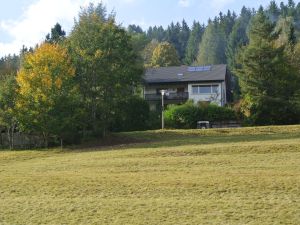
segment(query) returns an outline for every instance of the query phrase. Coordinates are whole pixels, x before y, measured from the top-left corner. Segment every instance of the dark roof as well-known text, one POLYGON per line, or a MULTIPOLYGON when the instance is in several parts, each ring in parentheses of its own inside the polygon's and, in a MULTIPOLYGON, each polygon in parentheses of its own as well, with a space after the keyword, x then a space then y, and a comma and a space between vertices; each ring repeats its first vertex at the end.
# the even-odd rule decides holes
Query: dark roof
POLYGON ((201 66, 196 67, 184 66, 165 67, 153 68, 147 69, 144 78, 144 82, 149 84, 152 83, 169 83, 186 82, 209 81, 221 81, 225 80, 226 72, 226 65, 222 64, 221 65, 201 66))

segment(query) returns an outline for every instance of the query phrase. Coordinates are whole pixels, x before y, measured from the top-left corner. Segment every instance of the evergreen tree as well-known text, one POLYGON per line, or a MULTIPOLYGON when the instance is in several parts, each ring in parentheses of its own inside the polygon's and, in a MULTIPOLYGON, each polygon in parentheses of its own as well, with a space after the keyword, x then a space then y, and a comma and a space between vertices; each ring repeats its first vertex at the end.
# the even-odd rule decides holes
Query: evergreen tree
POLYGON ((141 27, 137 25, 131 24, 133 25, 129 25, 127 29, 127 31, 131 34, 142 34, 144 33, 141 27))
POLYGON ((280 9, 279 9, 275 0, 272 0, 270 3, 270 4, 267 10, 266 9, 266 13, 269 19, 274 23, 276 23, 278 21, 280 14, 280 9))
POLYGON ((65 37, 66 34, 64 30, 63 31, 61 25, 58 23, 56 23, 54 27, 51 29, 51 33, 46 35, 46 39, 45 41, 49 43, 58 43, 66 38, 65 37))
POLYGON ((199 46, 199 52, 197 58, 197 64, 219 64, 226 63, 226 57, 225 53, 226 43, 226 38, 223 32, 219 29, 218 30, 217 21, 213 21, 215 22, 212 22, 207 26, 203 35, 202 40, 199 46))
POLYGON ((181 45, 180 40, 181 26, 178 22, 175 24, 172 22, 168 27, 166 32, 167 34, 167 42, 168 42, 174 46, 176 50, 179 57, 180 59, 181 57, 181 45))
POLYGON ((204 30, 205 30, 204 25, 202 27, 199 22, 194 21, 193 24, 190 36, 188 40, 187 45, 185 57, 185 61, 184 59, 185 64, 190 65, 194 63, 197 57, 197 56, 199 49, 199 45, 201 41, 204 30))
POLYGON ((190 29, 187 24, 185 20, 182 21, 181 29, 179 35, 179 47, 178 54, 179 52, 180 61, 183 62, 185 57, 187 45, 189 39, 190 33, 190 29))
POLYGON ((154 39, 159 41, 160 42, 165 41, 167 39, 166 36, 166 32, 162 26, 156 27, 155 25, 153 28, 150 26, 147 32, 147 36, 149 40, 153 40, 154 39))
POLYGON ((274 31, 278 36, 276 43, 279 46, 288 47, 288 50, 291 50, 291 46, 292 47, 296 44, 296 40, 294 24, 294 20, 292 17, 288 17, 284 18, 281 17, 278 21, 277 23, 274 31))
POLYGON ((290 65, 282 47, 277 47, 274 43, 277 37, 272 34, 274 27, 261 8, 252 20, 249 32, 249 45, 246 46, 240 54, 239 62, 240 69, 235 70, 239 77, 244 100, 243 108, 248 110, 250 117, 255 124, 288 124, 297 122, 297 114, 291 102, 297 88, 295 84, 295 71, 291 65, 290 65))
POLYGON ((247 31, 250 20, 252 16, 252 14, 251 10, 246 8, 247 7, 243 7, 241 11, 240 17, 237 19, 228 38, 227 46, 226 51, 227 63, 230 69, 233 69, 236 65, 236 56, 239 49, 247 44, 249 40, 248 41, 247 31))

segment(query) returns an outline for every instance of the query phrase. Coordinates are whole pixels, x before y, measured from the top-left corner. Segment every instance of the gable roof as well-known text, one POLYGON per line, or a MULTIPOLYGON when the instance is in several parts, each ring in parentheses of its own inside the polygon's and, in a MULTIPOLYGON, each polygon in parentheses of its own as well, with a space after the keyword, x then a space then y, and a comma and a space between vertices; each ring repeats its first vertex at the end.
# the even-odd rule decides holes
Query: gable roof
POLYGON ((220 65, 202 66, 197 67, 181 66, 165 67, 153 68, 147 69, 144 78, 144 82, 148 84, 155 83, 169 83, 186 82, 209 81, 221 81, 225 80, 227 67, 224 63, 220 65))

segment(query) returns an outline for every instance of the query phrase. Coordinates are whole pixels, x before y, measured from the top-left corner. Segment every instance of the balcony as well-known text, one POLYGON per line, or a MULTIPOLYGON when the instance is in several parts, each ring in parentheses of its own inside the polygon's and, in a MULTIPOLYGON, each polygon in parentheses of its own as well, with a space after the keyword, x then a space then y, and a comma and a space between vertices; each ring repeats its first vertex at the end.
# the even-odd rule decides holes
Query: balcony
MULTIPOLYGON (((169 93, 169 95, 164 96, 164 99, 167 100, 173 100, 184 101, 188 100, 189 95, 188 92, 180 92, 178 93, 169 93)), ((150 101, 157 101, 161 100, 161 95, 159 94, 145 94, 145 100, 150 101)))

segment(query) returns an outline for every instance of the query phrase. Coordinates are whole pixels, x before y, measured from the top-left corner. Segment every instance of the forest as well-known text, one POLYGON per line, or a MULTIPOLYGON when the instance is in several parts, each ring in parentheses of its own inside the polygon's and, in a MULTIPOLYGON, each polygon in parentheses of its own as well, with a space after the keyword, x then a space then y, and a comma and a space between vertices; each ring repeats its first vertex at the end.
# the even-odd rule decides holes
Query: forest
POLYGON ((70 144, 86 138, 103 136, 112 131, 121 131, 142 130, 158 128, 159 115, 149 111, 148 103, 143 100, 140 92, 142 84, 143 71, 150 67, 189 65, 227 64, 232 76, 232 89, 234 101, 227 107, 236 113, 237 117, 248 125, 296 124, 300 122, 300 2, 296 5, 293 0, 289 0, 287 4, 271 1, 266 8, 251 9, 244 6, 239 13, 228 11, 206 21, 194 21, 190 27, 186 21, 172 22, 166 27, 156 26, 143 30, 140 26, 133 24, 125 28, 115 21, 115 13, 107 13, 106 7, 101 3, 97 5, 91 4, 80 11, 71 32, 67 35, 59 23, 55 24, 43 42, 31 47, 23 46, 18 55, 8 55, 0 59, 0 125, 2 132, 6 133, 10 141, 10 147, 13 147, 13 136, 16 131, 40 135, 44 140, 46 147, 51 137, 70 144))

